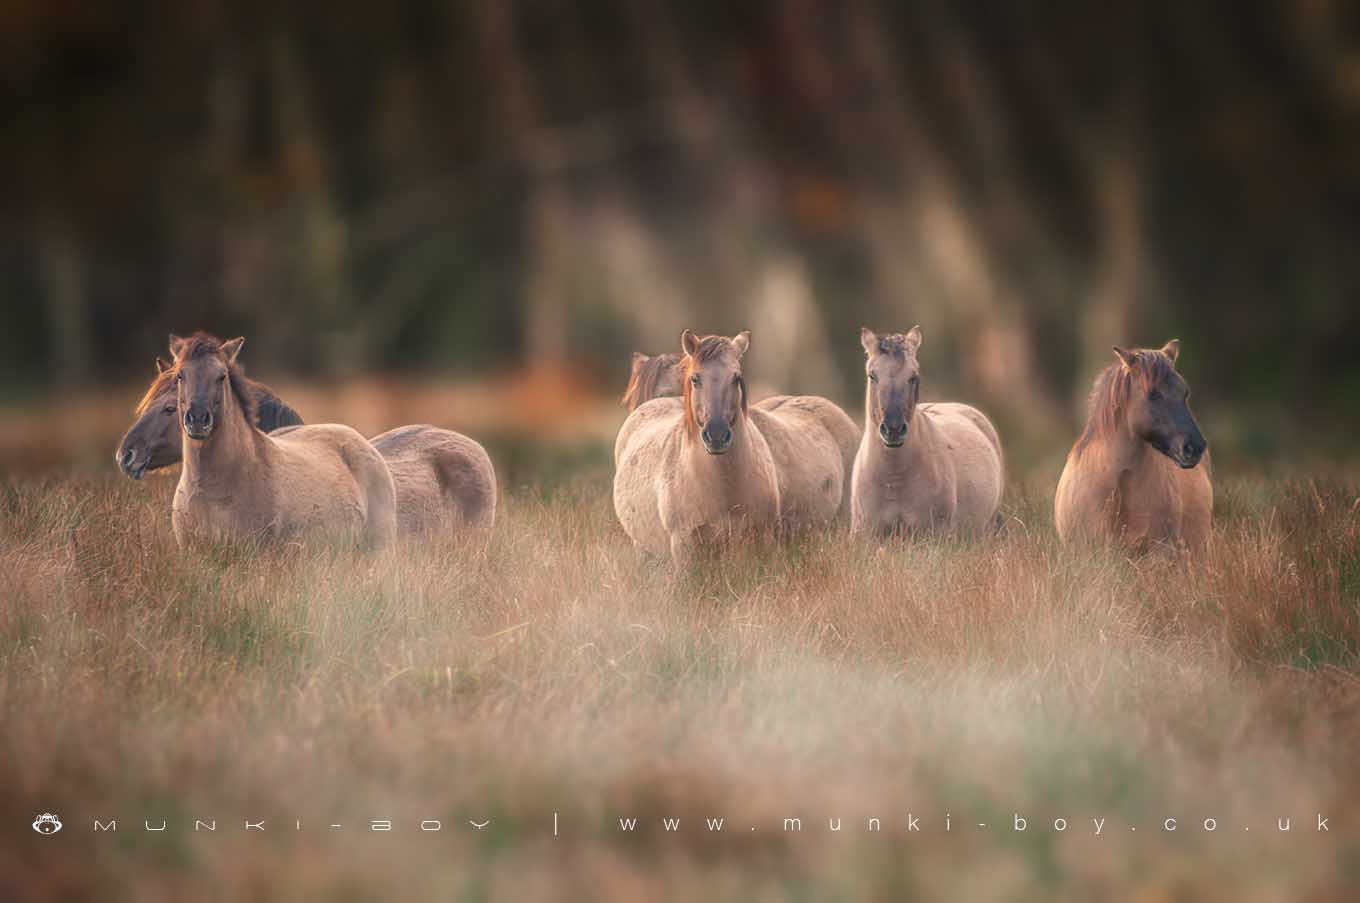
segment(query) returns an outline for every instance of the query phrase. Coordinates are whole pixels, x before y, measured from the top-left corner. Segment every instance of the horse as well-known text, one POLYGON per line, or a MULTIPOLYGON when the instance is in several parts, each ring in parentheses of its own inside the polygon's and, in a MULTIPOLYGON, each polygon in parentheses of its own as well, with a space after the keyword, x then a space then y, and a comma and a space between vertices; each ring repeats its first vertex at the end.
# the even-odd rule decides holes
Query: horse
MULTIPOLYGON (((134 480, 140 480, 145 473, 173 465, 181 460, 180 422, 177 416, 177 385, 172 365, 158 356, 156 360, 157 375, 136 408, 137 419, 124 435, 115 453, 115 461, 123 473, 134 480)), ((303 419, 267 386, 241 376, 242 383, 253 400, 257 426, 264 432, 271 432, 281 427, 303 424, 303 419)))
MULTIPOLYGON (((491 459, 481 444, 463 434, 426 424, 399 427, 372 437, 369 441, 387 463, 395 487, 399 530, 405 536, 422 536, 471 528, 490 529, 494 524, 497 496, 496 477, 491 459)), ((285 427, 271 434, 275 437, 288 435, 295 427, 285 427)))
MULTIPOLYGON (((786 519, 796 522, 824 520, 819 493, 811 493, 811 506, 803 505, 811 478, 798 476, 806 460, 808 437, 820 445, 828 435, 840 451, 841 466, 839 510, 849 510, 850 476, 861 432, 852 419, 836 404, 822 397, 777 395, 756 402, 750 411, 771 447, 781 479, 781 491, 786 519), (790 438, 785 424, 793 426, 803 436, 790 438)), ((665 405, 652 409, 649 416, 659 416, 669 408, 680 410, 683 378, 681 354, 673 352, 654 356, 633 352, 630 379, 621 401, 631 412, 657 398, 672 399, 665 405)), ((615 459, 635 428, 648 417, 634 421, 619 432, 615 446, 615 459)), ((813 469, 820 472, 824 465, 823 459, 817 456, 813 469)))
POLYGON ((865 429, 852 472, 851 532, 874 532, 881 535, 927 533, 978 532, 995 522, 1003 485, 1003 456, 998 434, 986 416, 973 407, 958 403, 919 403, 920 373, 917 355, 923 338, 919 325, 907 333, 879 335, 862 327, 861 342, 866 355, 865 429))
POLYGON ((280 539, 317 534, 361 542, 372 549, 392 541, 398 530, 394 479, 381 455, 355 429, 339 424, 297 426, 277 438, 256 428, 253 401, 237 362, 244 338, 222 341, 201 331, 187 338, 170 337, 182 431, 182 471, 172 505, 172 523, 177 542, 183 548, 206 542, 242 538, 280 539))
POLYGON ((1190 387, 1175 368, 1181 345, 1175 338, 1158 350, 1112 348, 1117 358, 1096 377, 1090 398, 1086 426, 1068 454, 1055 497, 1055 519, 1059 536, 1065 543, 1081 535, 1105 542, 1120 542, 1139 552, 1156 547, 1201 551, 1207 546, 1211 527, 1213 495, 1207 443, 1188 405, 1190 387))
POLYGON ((630 379, 620 402, 631 412, 643 404, 655 398, 668 397, 678 398, 682 393, 681 354, 674 352, 651 356, 636 351, 632 353, 630 379))
POLYGON ((750 341, 749 331, 732 337, 714 336, 698 337, 686 328, 681 338, 683 379, 681 404, 657 398, 633 410, 620 433, 628 436, 616 449, 616 470, 613 488, 614 509, 622 527, 637 546, 661 556, 668 552, 675 564, 684 565, 698 545, 720 542, 751 532, 774 532, 780 523, 781 501, 779 481, 768 443, 750 418, 741 363, 750 341))

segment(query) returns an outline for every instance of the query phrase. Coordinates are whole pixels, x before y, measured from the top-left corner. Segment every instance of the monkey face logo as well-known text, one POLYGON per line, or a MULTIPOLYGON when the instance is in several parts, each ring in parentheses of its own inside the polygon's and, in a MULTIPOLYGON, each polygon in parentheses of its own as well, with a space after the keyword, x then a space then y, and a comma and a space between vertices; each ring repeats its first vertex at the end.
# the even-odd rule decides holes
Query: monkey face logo
POLYGON ((33 828, 36 832, 49 835, 54 834, 61 830, 62 824, 56 816, 49 813, 45 813, 36 817, 32 825, 33 828))

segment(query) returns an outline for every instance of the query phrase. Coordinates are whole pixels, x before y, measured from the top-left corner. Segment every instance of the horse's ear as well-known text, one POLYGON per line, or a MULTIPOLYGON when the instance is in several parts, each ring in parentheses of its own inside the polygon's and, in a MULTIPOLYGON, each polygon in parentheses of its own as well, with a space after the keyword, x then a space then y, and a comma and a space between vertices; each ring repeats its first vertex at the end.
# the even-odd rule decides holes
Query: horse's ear
POLYGON ((908 350, 914 355, 922 343, 923 335, 920 325, 916 325, 906 334, 905 339, 908 350))
POLYGON ((171 364, 165 361, 158 355, 155 360, 157 375, 163 374, 171 368, 171 364))
POLYGON ((871 355, 877 350, 878 344, 878 339, 875 333, 867 327, 862 327, 860 333, 860 341, 866 355, 871 355))
POLYGON ((238 337, 222 343, 222 349, 229 362, 234 365, 245 340, 244 337, 238 337))
POLYGON ((749 347, 750 341, 750 330, 743 330, 732 339, 732 343, 737 353, 739 358, 745 354, 749 347))
POLYGON ((1180 349, 1180 340, 1174 338, 1165 344, 1161 350, 1171 361, 1174 365, 1177 361, 1180 349))
POLYGON ((692 356, 697 352, 700 344, 699 340, 689 329, 685 329, 682 334, 681 339, 681 348, 685 355, 692 356))
POLYGON ((178 360, 180 354, 186 342, 185 339, 173 333, 169 334, 169 350, 173 360, 178 360))
POLYGON ((1114 352, 1126 368, 1131 370, 1135 367, 1139 360, 1139 355, 1137 351, 1125 349, 1118 346, 1112 346, 1114 352))

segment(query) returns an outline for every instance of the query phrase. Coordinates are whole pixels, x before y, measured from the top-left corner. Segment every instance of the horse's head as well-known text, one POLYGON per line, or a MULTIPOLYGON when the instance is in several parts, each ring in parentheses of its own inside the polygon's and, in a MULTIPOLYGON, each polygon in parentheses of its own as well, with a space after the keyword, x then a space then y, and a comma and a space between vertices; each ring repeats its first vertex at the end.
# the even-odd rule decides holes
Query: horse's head
POLYGON ((919 398, 920 379, 917 352, 922 340, 920 326, 914 326, 907 334, 878 335, 866 328, 861 329, 861 342, 866 354, 866 406, 869 428, 876 428, 878 436, 886 447, 895 448, 903 445, 919 398))
POLYGON ((630 411, 655 398, 681 396, 682 390, 681 355, 675 352, 653 356, 633 351, 629 383, 621 401, 630 411))
POLYGON ((1128 350, 1117 347, 1113 348, 1130 381, 1125 403, 1125 414, 1129 428, 1134 434, 1171 459, 1182 468, 1188 469, 1197 466, 1207 448, 1207 443, 1188 405, 1189 386, 1174 367, 1179 351, 1179 341, 1174 339, 1159 350, 1128 350))
POLYGON ((180 456, 179 420, 177 416, 177 387, 171 364, 156 357, 157 376, 136 409, 138 418, 123 437, 115 454, 115 460, 122 471, 134 480, 140 479, 146 471, 165 467, 178 461, 180 456))
POLYGON ((746 392, 740 360, 749 346, 750 333, 746 330, 731 338, 720 336, 697 337, 687 328, 681 338, 683 356, 681 361, 683 398, 687 417, 692 429, 697 429, 706 450, 711 454, 723 454, 731 448, 734 438, 734 427, 744 419, 746 412, 746 392))
POLYGON ((239 378, 234 369, 237 356, 244 342, 242 337, 223 342, 202 332, 186 339, 171 336, 171 351, 175 358, 177 401, 185 435, 194 440, 207 440, 222 422, 230 393, 242 393, 239 378))

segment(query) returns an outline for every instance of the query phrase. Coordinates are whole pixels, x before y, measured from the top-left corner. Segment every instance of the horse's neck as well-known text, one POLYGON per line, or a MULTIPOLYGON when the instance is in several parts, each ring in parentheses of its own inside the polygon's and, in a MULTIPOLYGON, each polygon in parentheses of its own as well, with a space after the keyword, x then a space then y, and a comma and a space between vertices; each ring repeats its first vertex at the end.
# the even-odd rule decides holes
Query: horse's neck
POLYGON ((230 402, 230 408, 225 410, 222 424, 207 441, 192 440, 187 435, 183 436, 183 479, 191 485, 204 488, 213 487, 233 492, 247 481, 268 453, 267 443, 247 421, 246 414, 230 402))
POLYGON ((1096 469, 1102 471, 1108 479, 1118 481, 1124 474, 1140 472, 1147 467, 1153 451, 1147 443, 1134 435, 1121 420, 1115 428, 1099 435, 1083 450, 1083 456, 1092 455, 1096 469))

